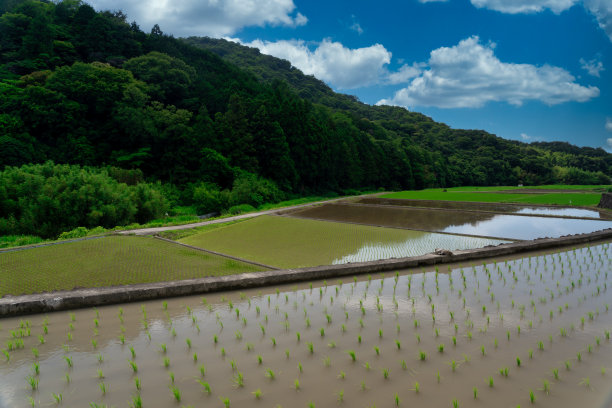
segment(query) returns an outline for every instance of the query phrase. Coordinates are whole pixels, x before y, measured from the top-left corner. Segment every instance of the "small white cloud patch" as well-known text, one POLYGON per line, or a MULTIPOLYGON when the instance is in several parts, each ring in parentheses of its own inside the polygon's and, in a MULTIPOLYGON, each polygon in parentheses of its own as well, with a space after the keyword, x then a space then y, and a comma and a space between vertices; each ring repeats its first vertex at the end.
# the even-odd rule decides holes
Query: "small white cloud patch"
POLYGON ((494 54, 494 44, 481 44, 477 35, 463 40, 453 47, 442 47, 432 51, 426 69, 411 81, 408 86, 396 92, 392 99, 378 101, 378 104, 387 104, 405 106, 433 106, 443 108, 459 108, 464 107, 477 108, 494 101, 505 102, 517 106, 522 105, 525 101, 534 100, 553 105, 571 101, 583 102, 599 96, 599 88, 592 86, 583 86, 575 82, 575 78, 564 69, 548 65, 538 66, 527 64, 520 64, 501 62, 494 54))
POLYGON ((602 61, 595 59, 593 59, 589 61, 587 61, 582 58, 580 60, 581 68, 585 70, 591 75, 596 77, 600 77, 600 72, 605 70, 602 61))
POLYGON ((471 3, 478 8, 484 8, 510 14, 525 13, 536 13, 548 9, 557 14, 568 9, 578 2, 580 0, 471 0, 471 3))
POLYGON ((612 132, 612 118, 607 117, 606 120, 605 127, 606 131, 611 132, 612 132))
POLYGON ((522 140, 527 141, 529 141, 531 138, 531 136, 530 136, 525 133, 521 133, 521 135, 520 135, 522 139, 522 140))

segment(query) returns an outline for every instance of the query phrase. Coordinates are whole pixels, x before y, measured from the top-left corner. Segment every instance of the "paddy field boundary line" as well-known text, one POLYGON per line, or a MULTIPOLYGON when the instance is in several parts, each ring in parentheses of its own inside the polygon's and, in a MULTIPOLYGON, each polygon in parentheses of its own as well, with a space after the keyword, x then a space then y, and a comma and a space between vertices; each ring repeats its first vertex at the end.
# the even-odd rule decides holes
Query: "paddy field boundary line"
POLYGON ((303 281, 334 278, 350 275, 391 271, 439 264, 463 262, 517 254, 524 252, 550 249, 597 242, 609 242, 612 238, 612 228, 591 233, 565 236, 557 238, 547 238, 503 244, 481 248, 455 251, 450 254, 440 255, 433 253, 414 257, 354 263, 272 271, 255 272, 236 275, 191 279, 176 281, 63 291, 40 294, 17 296, 6 296, 0 299, 0 317, 50 312, 63 310, 149 300, 161 298, 193 295, 205 293, 293 283, 303 281))

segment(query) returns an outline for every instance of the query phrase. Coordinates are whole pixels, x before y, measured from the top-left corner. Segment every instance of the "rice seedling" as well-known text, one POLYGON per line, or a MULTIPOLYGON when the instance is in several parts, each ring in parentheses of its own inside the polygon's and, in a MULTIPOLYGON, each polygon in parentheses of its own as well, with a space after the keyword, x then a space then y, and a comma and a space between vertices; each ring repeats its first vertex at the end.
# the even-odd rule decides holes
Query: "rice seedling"
POLYGON ((451 337, 454 346, 456 346, 457 342, 456 336, 452 336, 452 339, 451 337))
POLYGON ((581 362, 582 358, 582 356, 581 352, 577 352, 577 361, 580 362, 581 362))
POLYGON ((489 376, 488 381, 488 383, 489 387, 493 388, 494 386, 494 380, 492 376, 489 376))
POLYGON ((132 408, 142 408, 142 399, 140 395, 137 395, 132 398, 132 408))
POLYGON ((53 398, 56 404, 58 404, 62 403, 63 399, 63 397, 62 393, 52 393, 53 398))
POLYGON ((198 382, 202 387, 205 392, 210 395, 212 391, 210 386, 209 383, 199 379, 198 378, 198 382))
POLYGON ((140 391, 142 387, 141 380, 137 377, 135 377, 134 380, 135 388, 139 391, 140 391))
POLYGON ((407 364, 405 360, 400 360, 400 364, 403 370, 407 370, 407 364))
POLYGON ((419 382, 415 382, 414 385, 414 386, 413 390, 417 393, 421 392, 420 391, 420 386, 419 382))
POLYGON ((452 372, 455 372, 457 367, 458 367, 458 365, 457 361, 453 359, 449 364, 451 367, 452 372))
POLYGON ((343 379, 345 379, 346 375, 347 374, 343 371, 340 371, 340 375, 339 373, 338 378, 343 379))
POLYGON ((569 371, 571 368, 571 364, 569 360, 566 360, 565 363, 566 370, 569 371))
POLYGON ((104 382, 100 382, 99 385, 99 387, 103 395, 105 395, 107 390, 106 388, 106 384, 104 382))
POLYGON ((165 368, 168 368, 170 364, 170 359, 167 357, 165 357, 163 361, 163 364, 165 368))
POLYGON ((257 358, 258 364, 260 364, 261 365, 263 361, 263 359, 261 355, 258 355, 257 358))
POLYGON ((362 340, 362 339, 361 335, 358 335, 358 343, 361 344, 362 340))
POLYGON ((274 371, 270 368, 267 368, 265 372, 265 377, 271 379, 269 380, 273 380, 275 379, 275 375, 274 371))
POLYGON ((303 367, 301 363, 302 362, 298 362, 298 369, 300 373, 303 373, 303 367))
POLYGON ((550 391, 550 385, 549 381, 545 380, 543 380, 543 386, 542 391, 547 395, 549 395, 550 391))
POLYGON ((529 359, 532 359, 533 357, 533 349, 529 349, 528 352, 529 359))
POLYGON ((371 364, 370 366, 369 362, 365 362, 364 367, 365 369, 369 371, 371 368, 371 364))
POLYGON ((172 394, 177 402, 180 402, 181 400, 181 391, 174 385, 170 387, 172 394))
POLYGON ((505 377, 508 377, 509 373, 509 369, 508 367, 504 367, 499 370, 500 374, 501 375, 505 377))
POLYGON ((221 356, 224 357, 226 356, 226 353, 225 348, 221 348, 221 356))
POLYGON ((427 356, 426 352, 425 352, 421 350, 420 352, 419 350, 419 358, 421 361, 425 361, 427 357, 427 356))
POLYGON ((297 391, 301 390, 300 389, 300 384, 299 379, 295 379, 294 382, 294 389, 297 391))
POLYGON ((521 361, 520 357, 517 356, 516 359, 517 367, 520 367, 521 365, 521 361))
POLYGON ((239 372, 234 375, 233 380, 234 384, 238 387, 243 387, 244 385, 244 377, 243 373, 239 372))
POLYGON ((445 352, 444 351, 445 345, 442 343, 438 345, 438 351, 441 353, 445 352))
POLYGON ((391 371, 387 368, 383 368, 385 369, 382 369, 383 377, 384 379, 388 379, 390 372, 391 371))
POLYGON ((276 345, 276 341, 275 337, 273 337, 270 339, 271 341, 274 348, 276 345))
POLYGON ((312 342, 307 342, 307 347, 309 351, 311 354, 314 353, 314 346, 312 342))
POLYGON ((31 376, 27 376, 27 381, 33 391, 34 391, 39 388, 38 387, 39 383, 39 379, 35 377, 31 376))
POLYGON ((559 372, 557 368, 556 368, 552 370, 553 378, 554 376, 555 380, 558 380, 559 378, 559 372))
POLYGON ((374 346, 374 350, 377 356, 381 355, 380 354, 380 348, 378 346, 374 346))
POLYGON ((452 404, 453 408, 458 408, 459 404, 457 399, 453 399, 452 402, 452 404))
POLYGON ((72 368, 73 366, 73 362, 72 358, 68 356, 64 356, 64 358, 67 364, 68 368, 72 368))
POLYGON ((354 363, 356 360, 356 354, 354 350, 348 350, 347 352, 351 358, 351 359, 354 363))
POLYGON ((531 404, 534 404, 536 399, 533 390, 530 390, 529 392, 529 396, 531 404))
POLYGON ((478 396, 478 389, 477 387, 473 387, 473 394, 474 400, 476 400, 478 396))
POLYGON ((579 383, 579 385, 585 386, 586 388, 590 388, 590 381, 589 377, 585 377, 584 379, 583 377, 579 383))

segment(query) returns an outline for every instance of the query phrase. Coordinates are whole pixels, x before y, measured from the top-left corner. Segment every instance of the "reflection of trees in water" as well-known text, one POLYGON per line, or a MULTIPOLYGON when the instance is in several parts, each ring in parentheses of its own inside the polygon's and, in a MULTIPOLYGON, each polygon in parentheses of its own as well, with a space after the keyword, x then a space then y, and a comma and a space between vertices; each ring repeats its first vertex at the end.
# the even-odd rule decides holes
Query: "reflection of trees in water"
POLYGON ((322 206, 314 207, 295 213, 296 216, 319 219, 358 223, 370 225, 440 231, 452 226, 459 226, 468 223, 476 224, 476 223, 492 219, 496 214, 484 213, 434 210, 417 208, 404 208, 346 204, 328 204, 322 206))

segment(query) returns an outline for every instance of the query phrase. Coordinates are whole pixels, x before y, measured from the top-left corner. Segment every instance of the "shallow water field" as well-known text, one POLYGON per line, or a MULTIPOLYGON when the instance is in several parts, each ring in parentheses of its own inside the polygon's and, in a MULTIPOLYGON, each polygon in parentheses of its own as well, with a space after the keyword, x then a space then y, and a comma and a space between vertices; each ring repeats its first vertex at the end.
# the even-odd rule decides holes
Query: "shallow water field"
POLYGON ((450 250, 476 248, 508 242, 502 240, 441 234, 336 222, 328 222, 290 217, 272 216, 260 216, 252 219, 190 236, 179 240, 183 243, 275 267, 284 268, 292 268, 384 259, 394 257, 398 258, 421 255, 432 252, 437 248, 445 248, 450 250))
POLYGON ((573 234, 588 233, 612 227, 612 221, 513 215, 466 211, 420 208, 345 204, 326 204, 292 212, 293 216, 323 220, 395 227, 459 234, 463 234, 508 239, 528 240, 546 237, 557 237, 573 234))
POLYGON ((518 407, 576 407, 608 407, 612 401, 612 314, 609 310, 612 246, 606 244, 514 259, 491 260, 475 265, 468 264, 393 273, 280 288, 169 299, 0 320, 3 353, 0 365, 0 407, 52 406, 237 407, 395 407, 518 407))
POLYGON ((488 203, 457 201, 436 201, 405 199, 374 198, 363 198, 356 201, 362 204, 387 205, 413 207, 440 208, 464 210, 488 211, 492 212, 555 216, 606 219, 612 218, 609 212, 601 210, 595 210, 580 208, 574 208, 519 205, 514 205, 499 203, 488 203))

